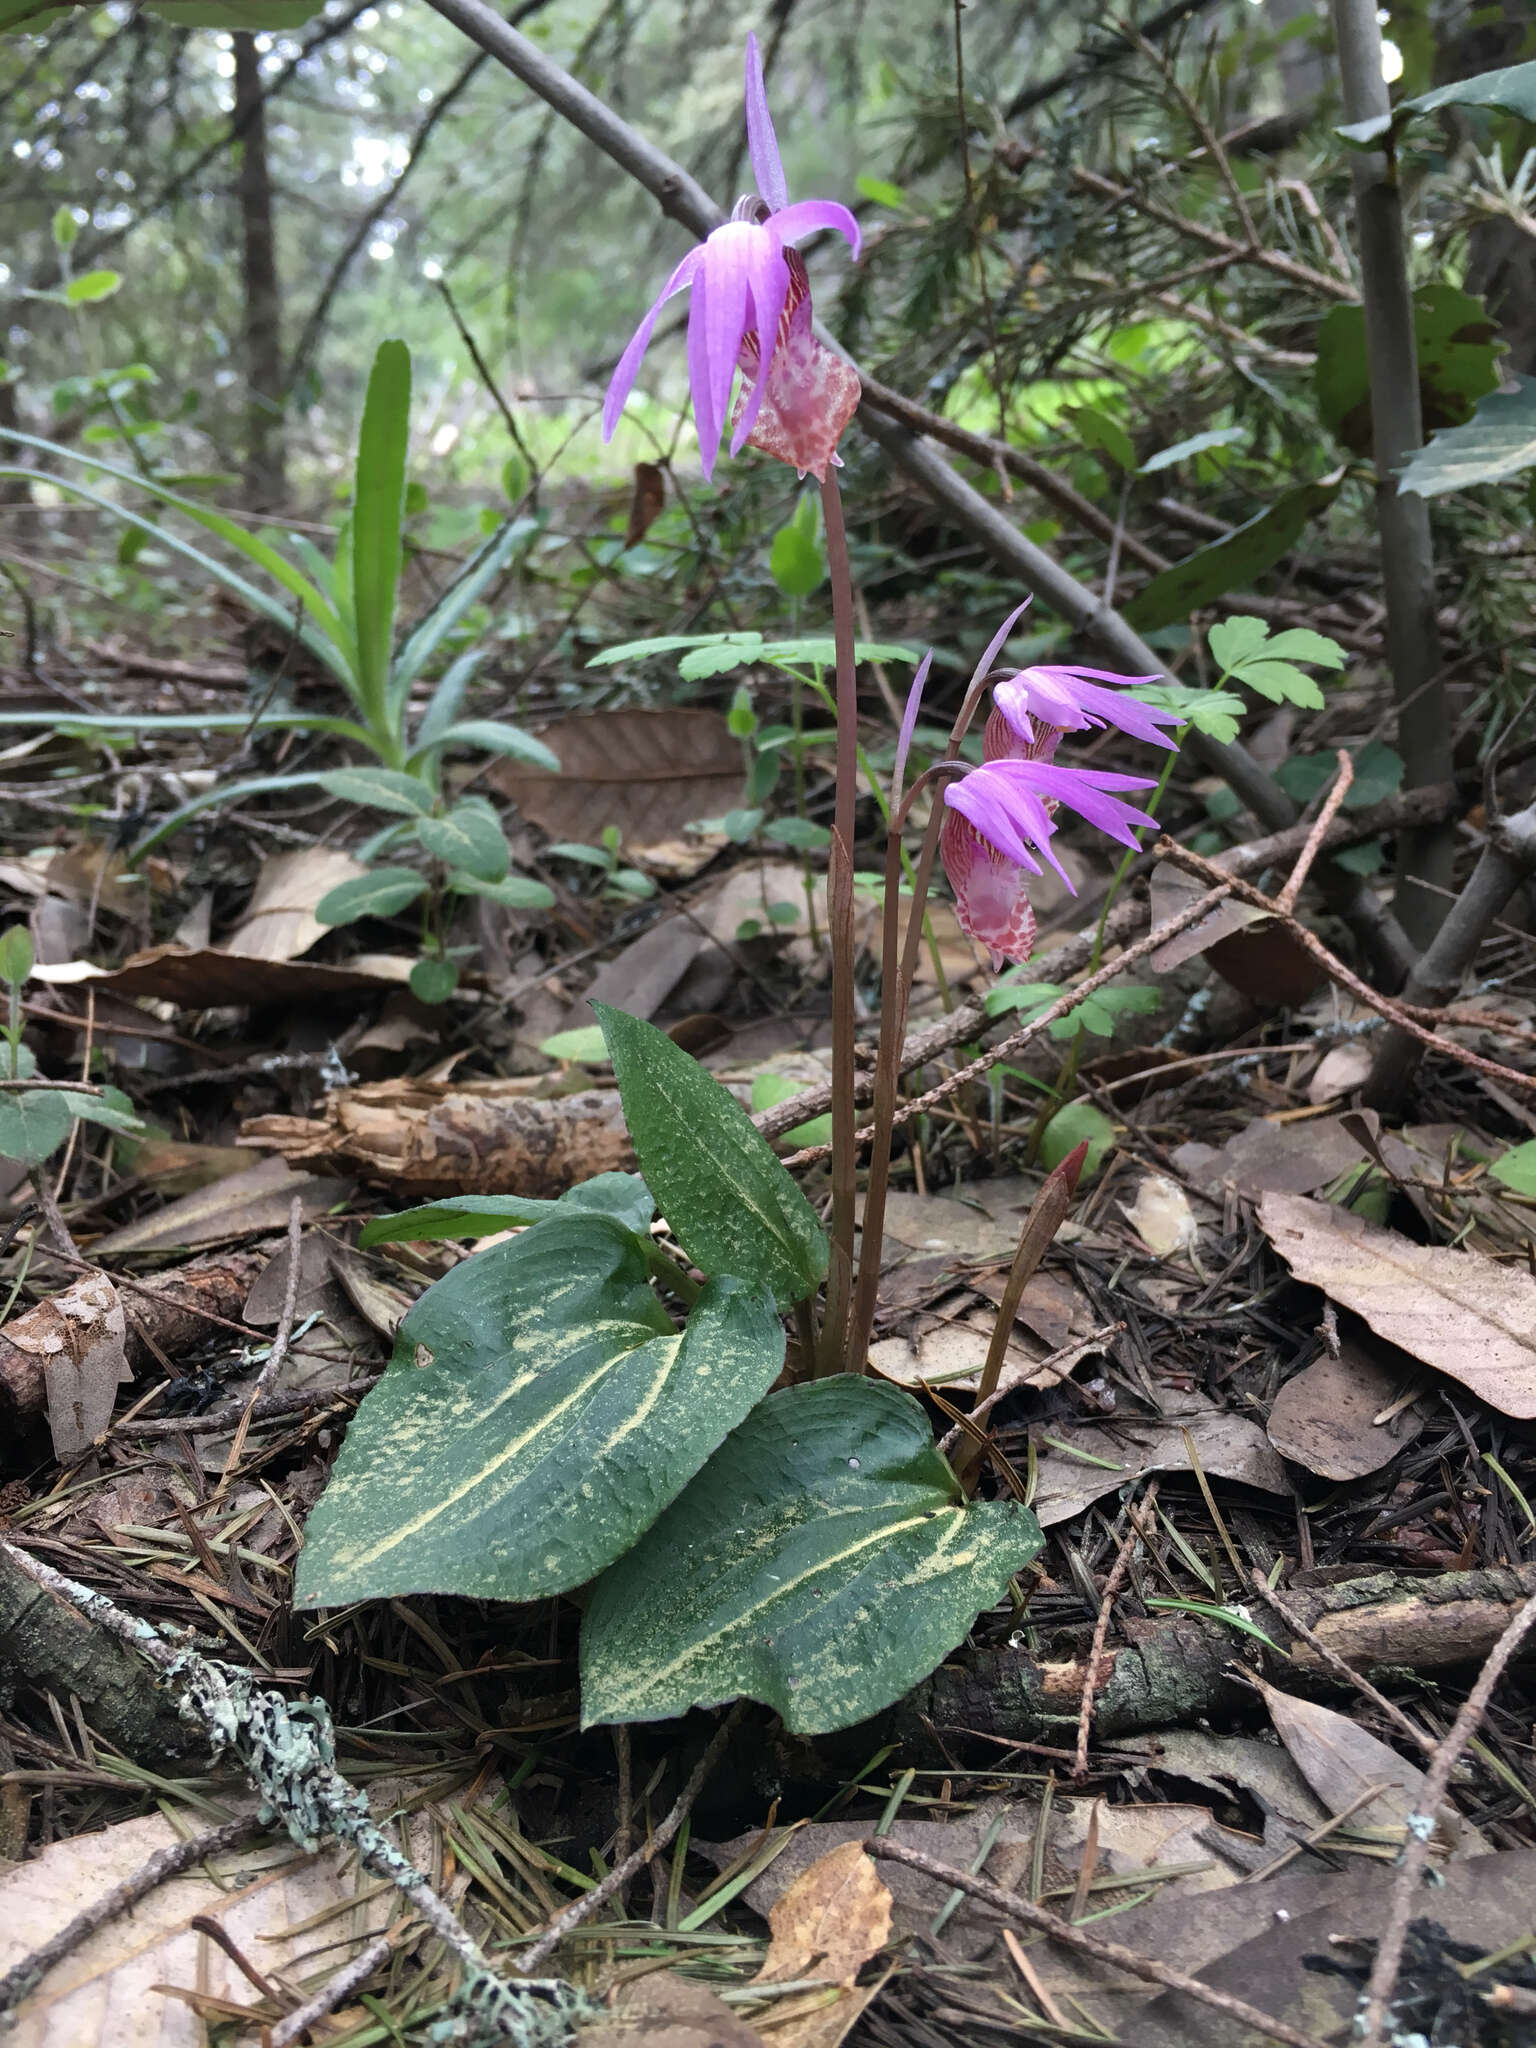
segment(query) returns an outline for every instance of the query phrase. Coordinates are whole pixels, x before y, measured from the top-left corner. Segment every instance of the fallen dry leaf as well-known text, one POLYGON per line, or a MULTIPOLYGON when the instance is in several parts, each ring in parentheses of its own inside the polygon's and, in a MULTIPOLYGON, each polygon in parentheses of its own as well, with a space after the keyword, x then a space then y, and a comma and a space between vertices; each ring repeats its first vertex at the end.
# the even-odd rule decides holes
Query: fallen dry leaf
MULTIPOLYGON (((1037 1841, 1044 1826, 1044 1897, 1049 1904, 1070 1900, 1076 1888, 1095 1803, 1098 1807, 1096 1854, 1097 1900, 1112 1904, 1119 1888, 1104 1881, 1124 1876, 1128 1890, 1140 1888, 1147 1870, 1160 1869, 1159 1888, 1203 1896, 1236 1883, 1249 1866, 1243 1852, 1253 1841, 1217 1824, 1208 1808, 1191 1803, 1110 1805, 1057 1793, 1044 1817, 1038 1801, 1022 1799, 1008 1807, 984 1866, 984 1875, 1005 1889, 1032 1890, 1037 1841)), ((724 1870, 749 1852, 772 1845, 778 1853, 743 1894, 751 1909, 770 1921, 789 1889, 836 1846, 858 1846, 871 1830, 869 1821, 809 1823, 768 1837, 751 1833, 723 1843, 693 1842, 697 1853, 724 1870)), ((878 1873, 890 1892, 892 1941, 930 1935, 934 1918, 949 1900, 948 1886, 904 1865, 877 1862, 878 1873)), ((947 1823, 898 1818, 887 1832, 894 1840, 955 1866, 970 1868, 993 1814, 972 1812, 947 1823)), ((942 1936, 947 1953, 969 1960, 992 1948, 1003 1920, 990 1906, 967 1897, 948 1920, 942 1936)))
POLYGON ((229 1242, 240 1236, 286 1229, 293 1199, 300 1198, 307 1221, 326 1214, 350 1193, 350 1182, 293 1172, 282 1158, 268 1158, 184 1197, 98 1240, 93 1248, 98 1254, 170 1250, 229 1242))
POLYGON ((1359 1314, 1379 1336, 1461 1383, 1501 1412, 1521 1419, 1536 1416, 1536 1277, 1516 1266, 1498 1263, 1473 1250, 1419 1245, 1397 1232, 1374 1226, 1353 1213, 1295 1195, 1270 1194, 1260 1200, 1259 1219, 1272 1244, 1299 1280, 1319 1287, 1335 1301, 1359 1314))
POLYGON ((86 985, 120 994, 164 1000, 188 1009, 309 1003, 408 982, 412 960, 388 955, 360 955, 345 968, 303 961, 260 961, 216 949, 191 950, 167 944, 131 956, 120 968, 108 970, 83 962, 34 968, 34 979, 54 985, 86 985))
POLYGON ((1274 1401, 1267 1425, 1269 1439, 1283 1456, 1322 1477, 1337 1480, 1357 1478, 1378 1470, 1421 1433, 1424 1421, 1412 1405, 1379 1425, 1373 1418, 1393 1404, 1403 1391, 1404 1373, 1391 1369, 1357 1342, 1343 1337, 1337 1360, 1326 1353, 1285 1383, 1274 1401))
MULTIPOLYGON (((1325 1186, 1367 1159, 1366 1146, 1346 1129, 1338 1116, 1330 1116, 1283 1124, 1258 1117, 1219 1148, 1193 1142, 1179 1146, 1173 1155, 1174 1165, 1198 1186, 1216 1192, 1229 1180, 1239 1193, 1253 1199, 1267 1193, 1306 1194, 1325 1186)), ((1397 1139, 1388 1138, 1383 1145, 1384 1156, 1398 1173, 1415 1171, 1413 1156, 1397 1139)))
POLYGON ((494 763, 484 778, 554 839, 594 843, 608 824, 618 826, 626 851, 672 838, 689 823, 722 814, 739 803, 743 784, 742 749, 719 712, 704 708, 628 709, 575 714, 539 729, 539 736, 561 760, 558 776, 505 758, 494 763))
MULTIPOLYGON (((1410 1813, 1422 1810, 1426 1774, 1347 1715, 1290 1694, 1255 1677, 1277 1733, 1305 1780, 1330 1813, 1341 1816, 1373 1785, 1384 1789, 1350 1815, 1351 1823, 1364 1828, 1401 1829, 1410 1813)), ((1457 1855, 1473 1854, 1484 1845, 1478 1833, 1450 1809, 1442 1817, 1457 1855)))
MULTIPOLYGON (((1156 974, 1166 974, 1224 938, 1264 919, 1265 913, 1230 898, 1153 952, 1148 963, 1156 974)), ((1154 926, 1175 916, 1207 892, 1206 882, 1164 861, 1155 867, 1150 878, 1150 920, 1154 926)))
POLYGON ((1316 1105, 1347 1095, 1363 1084, 1370 1070, 1374 1056, 1370 1045, 1359 1041, 1350 1041, 1335 1047, 1326 1054, 1308 1084, 1307 1095, 1309 1103, 1316 1105))
MULTIPOLYGON (((1199 1912, 1190 1911, 1188 1898, 1164 1893, 1115 1917, 1110 1938, 1281 2016, 1319 2040, 1348 2040, 1359 1984, 1316 1965, 1340 1957, 1342 1938, 1379 1936, 1393 1886, 1392 1868, 1353 1862, 1339 1876, 1316 1868, 1283 1873, 1257 1888, 1236 1888, 1202 1898, 1199 1912)), ((1127 1978, 1122 1972, 1052 1943, 1040 1943, 1029 1952, 1049 1993, 1078 2000, 1089 2017, 1135 2048, 1262 2048, 1262 2036, 1235 2027, 1225 2014, 1127 1978)), ((1444 1868, 1430 1915, 1474 1954, 1487 1954, 1528 1937, 1536 1851, 1521 1850, 1468 1860, 1444 1868)))
POLYGON ((290 962, 308 951, 329 930, 312 914, 322 898, 331 890, 367 871, 362 864, 340 848, 319 845, 302 847, 264 858, 240 925, 225 939, 224 952, 267 962, 290 962))
POLYGON ((851 1987, 861 1966, 883 1947, 890 1936, 892 1895, 858 1840, 842 1843, 817 1859, 795 1879, 769 1913, 771 1944, 756 1983, 778 1983, 811 1978, 851 1987))
POLYGON ((1153 1256, 1164 1257, 1195 1247, 1198 1239, 1198 1225, 1187 1196, 1179 1185, 1161 1174, 1147 1173, 1138 1184, 1134 1201, 1129 1205, 1121 1204, 1122 1212, 1153 1256))
POLYGON ((48 1423, 58 1459, 71 1460, 83 1453, 110 1422, 119 1384, 132 1378, 125 1354, 126 1314, 116 1288, 107 1274, 91 1271, 6 1326, 3 1337, 13 1347, 36 1358, 42 1367, 48 1423))
MULTIPOLYGON (((337 1848, 307 1857, 285 1843, 244 1849, 218 1860, 226 1885, 192 1873, 156 1888, 128 1914, 115 1918, 55 1968, 19 2007, 7 2048, 202 2048, 208 2033, 192 2006, 155 1988, 172 1985, 249 2006, 257 1995, 223 1950, 189 1925, 196 1915, 214 1919, 269 1976, 314 1987, 387 1923, 392 1905, 387 1893, 357 1871, 354 1856, 337 1848), (328 1912, 326 1948, 316 1960, 313 1918, 328 1912)), ((70 1920, 81 1907, 137 1870, 149 1857, 181 1836, 158 1814, 61 1841, 0 1876, 0 1973, 22 1959, 70 1920)))
POLYGON ((1198 1411, 1164 1418, 1120 1418, 1103 1425, 1054 1424, 1040 1444, 1034 1511, 1043 1527, 1068 1520, 1097 1499, 1152 1471, 1191 1471, 1187 1432, 1206 1474, 1238 1481, 1281 1495, 1291 1491, 1281 1462, 1260 1425, 1248 1417, 1198 1411))
MULTIPOLYGON (((909 1333, 879 1339, 870 1346, 870 1360, 880 1376, 914 1389, 926 1384, 947 1393, 976 1391, 990 1346, 996 1313, 990 1308, 964 1312, 952 1319, 922 1314, 916 1318, 917 1326, 909 1333)), ((1001 1390, 1034 1385, 1046 1387, 1060 1385, 1061 1369, 1038 1370, 1048 1347, 1037 1343, 1032 1349, 1014 1335, 1005 1352, 999 1382, 1001 1390)))

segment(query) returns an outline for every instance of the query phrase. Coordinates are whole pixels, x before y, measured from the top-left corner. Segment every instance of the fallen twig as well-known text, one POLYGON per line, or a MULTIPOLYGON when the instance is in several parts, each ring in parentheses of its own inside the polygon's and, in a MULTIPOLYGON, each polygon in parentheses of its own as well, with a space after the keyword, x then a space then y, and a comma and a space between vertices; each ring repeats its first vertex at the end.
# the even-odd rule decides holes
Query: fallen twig
POLYGON ((1291 874, 1276 901, 1287 916, 1292 912, 1306 878, 1321 850, 1328 832, 1354 780, 1354 766, 1350 754, 1340 749, 1337 756, 1339 772, 1324 804, 1313 824, 1291 874))
MULTIPOLYGON (((1088 996, 1217 907, 1238 885, 1218 875, 1214 887, 1125 947, 1116 958, 1061 995, 1022 1026, 922 1095, 904 1100, 894 1112, 893 1127, 907 1123, 1043 1034, 1055 1020, 1065 1015, 1088 996)), ((831 1147, 810 1147, 790 1155, 785 1163, 791 1167, 810 1164, 827 1156, 831 1147)), ((857 1139, 861 1142, 873 1136, 872 1125, 859 1129, 857 1139)))
POLYGON ((332 1976, 314 1996, 270 2027, 266 2035, 268 2048, 290 2048, 370 1978, 388 1957, 401 1929, 380 1936, 332 1976))
POLYGON ((1304 1641, 1324 1665, 1368 1700, 1409 1740, 1427 1755, 1434 1756, 1437 1746, 1434 1739, 1417 1726, 1410 1717, 1323 1640, 1268 1581, 1263 1572, 1253 1569, 1250 1575, 1254 1591, 1280 1618, 1296 1637, 1304 1641))
POLYGON ((1359 2031, 1364 2048, 1379 2048, 1410 1922, 1440 1810, 1447 1794, 1451 1773, 1482 1718, 1505 1667, 1536 1622, 1535 1595, 1517 1613, 1489 1653, 1479 1677, 1450 1730, 1439 1745, 1423 1785, 1422 1809, 1406 1816, 1407 1839, 1367 1987, 1359 2031))
POLYGON ((1408 1013, 1400 1004, 1371 987, 1325 946, 1321 939, 1292 912, 1283 911, 1279 903, 1242 879, 1223 876, 1222 870, 1199 855, 1167 838, 1158 842, 1157 853, 1171 863, 1210 882, 1225 879, 1232 895, 1275 918, 1322 967, 1329 978, 1400 1030, 1430 1048, 1505 1085, 1527 1093, 1536 1091, 1536 1078, 1492 1061, 1443 1037, 1408 1013))
POLYGON ((669 1812, 638 1848, 615 1866, 602 1881, 553 1918, 522 1959, 522 1969, 529 1973, 545 1962, 566 1935, 589 1918, 671 1843, 725 1749, 727 1742, 745 1712, 746 1702, 738 1701, 721 1722, 669 1812))
POLYGON ((1145 1534, 1148 1518, 1155 1507, 1159 1482, 1152 1478, 1141 1501, 1130 1513, 1130 1525, 1104 1586, 1089 1656, 1085 1664, 1075 1757, 1074 1775, 1080 1779, 1087 1774, 1089 1744, 1101 1662, 1115 1599, 1126 1576, 1136 1544, 1145 1534))
POLYGON ((246 1441, 256 1403, 273 1381, 287 1356, 295 1321, 301 1270, 302 1199, 295 1195, 290 1206, 287 1242, 289 1262, 280 1317, 270 1350, 251 1391, 245 1401, 229 1404, 224 1413, 238 1419, 220 1485, 225 1485, 236 1469, 246 1441))
POLYGON ((444 1900, 372 1819, 365 1800, 336 1770, 329 1712, 321 1699, 291 1703, 280 1694, 258 1688, 249 1673, 172 1646, 154 1627, 123 1612, 104 1596, 71 1580, 10 1543, 0 1543, 0 1551, 39 1585, 146 1659, 175 1697, 181 1718, 204 1729, 216 1758, 229 1752, 293 1839, 310 1852, 326 1834, 353 1845, 364 1868, 395 1885, 418 1915, 459 1959, 465 1971, 452 2001, 452 2017, 467 2033, 478 2027, 481 2038, 506 2038, 525 2048, 569 2037, 571 2019, 586 2006, 575 1988, 559 1979, 510 1981, 499 1974, 444 1900))
MULTIPOLYGON (((1455 784, 1447 783, 1420 790, 1335 819, 1325 836, 1325 848, 1344 847, 1412 823, 1426 823, 1451 814, 1458 800, 1455 784)), ((993 1025, 980 999, 966 1002, 907 1037, 899 1057, 902 1074, 929 1063, 953 1045, 981 1038, 993 1025)), ((1051 951, 1052 974, 1063 980, 1091 964, 1097 949, 1125 942, 1146 919, 1146 907, 1127 897, 1111 909, 1101 933, 1096 923, 1051 951)), ((1223 876, 1248 877, 1295 856, 1305 847, 1314 826, 1303 823, 1225 851, 1216 863, 1223 876)), ((754 1124, 771 1140, 830 1106, 830 1087, 820 1084, 753 1116, 754 1124)), ((869 1100, 873 1085, 868 1076, 859 1076, 860 1100, 869 1100)))
POLYGON ((864 1851, 876 1859, 898 1862, 949 1886, 969 1893, 1009 1918, 1039 1931, 1061 1944, 1142 1979, 1194 1998, 1242 2025, 1295 2048, 1324 2048, 1319 2040, 1206 1983, 1137 1952, 1088 1933, 1042 1907, 979 1876, 944 1863, 885 1836, 872 1836, 863 1843, 864 1851))

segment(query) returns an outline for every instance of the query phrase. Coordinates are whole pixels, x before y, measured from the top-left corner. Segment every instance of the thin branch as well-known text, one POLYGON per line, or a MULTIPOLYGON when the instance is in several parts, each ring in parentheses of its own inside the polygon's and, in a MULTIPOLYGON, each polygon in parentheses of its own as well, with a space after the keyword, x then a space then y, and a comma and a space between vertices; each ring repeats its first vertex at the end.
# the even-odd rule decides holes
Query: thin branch
MULTIPOLYGON (((1455 784, 1449 782, 1434 789, 1414 792, 1339 818, 1327 834, 1328 845, 1341 848, 1401 827, 1404 820, 1450 815, 1458 800, 1455 784)), ((898 1068, 902 1074, 927 1064, 957 1043, 980 1039, 994 1024, 979 999, 965 1003, 905 1039, 898 1068)), ((1052 972, 1063 981, 1081 970, 1093 959, 1096 945, 1122 944, 1145 918, 1145 908, 1128 897, 1115 905, 1100 937, 1095 925, 1052 951, 1052 972)), ((1222 873, 1243 876, 1259 873, 1285 859, 1294 857, 1305 844, 1312 827, 1305 823, 1228 850, 1218 861, 1222 873)), ((755 1114, 753 1122, 770 1140, 829 1107, 830 1088, 822 1083, 787 1102, 755 1114)), ((870 1084, 863 1080, 861 1098, 869 1100, 870 1084)))
POLYGON ((544 1962, 569 1932, 582 1924, 671 1843, 723 1753, 731 1735, 745 1713, 747 1702, 739 1700, 722 1720, 671 1809, 650 1836, 598 1884, 557 1915, 521 1959, 521 1969, 529 1974, 544 1962))
POLYGON ((1421 1791, 1422 1809, 1406 1816, 1408 1837, 1367 1988, 1360 2030, 1364 2048, 1380 2048, 1389 2003, 1396 1981, 1409 1924, 1418 1896, 1428 1854, 1455 1765, 1481 1720, 1504 1669, 1536 1621, 1536 1600, 1533 1596, 1516 1614, 1490 1653, 1474 1687, 1438 1749, 1421 1791))
POLYGON ((1010 1920, 1036 1929, 1060 1944, 1148 1982, 1152 1982, 1196 2000, 1244 2026, 1294 2048, 1324 2048, 1316 2038, 1204 1982, 1135 1951, 1089 1933, 1030 1901, 989 1881, 910 1848, 890 1837, 874 1836, 862 1843, 866 1853, 879 1860, 896 1862, 979 1899, 1010 1920))
POLYGON ((128 1911, 159 1886, 211 1858, 235 1848, 266 1831, 269 1823, 249 1812, 208 1831, 170 1844, 153 1854, 128 1877, 95 1898, 65 1926, 0 1977, 0 2018, 13 2011, 50 1970, 99 1930, 128 1911))
POLYGON ((1130 1513, 1130 1525, 1104 1586, 1089 1656, 1085 1664, 1073 1774, 1078 1778, 1085 1776, 1088 1768, 1088 1752, 1096 1694, 1099 1686, 1101 1665, 1114 1601, 1127 1574, 1136 1545, 1145 1534, 1149 1517, 1155 1508, 1159 1480, 1152 1478, 1142 1499, 1130 1513))

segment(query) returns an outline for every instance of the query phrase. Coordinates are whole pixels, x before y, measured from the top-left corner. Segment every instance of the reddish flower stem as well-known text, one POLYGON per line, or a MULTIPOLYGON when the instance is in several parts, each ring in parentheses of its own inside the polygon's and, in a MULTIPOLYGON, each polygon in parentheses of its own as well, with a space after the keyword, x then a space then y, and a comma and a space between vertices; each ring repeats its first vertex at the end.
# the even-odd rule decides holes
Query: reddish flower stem
POLYGON ((831 1246, 825 1308, 816 1369, 819 1377, 844 1368, 853 1271, 857 1153, 856 1135, 853 872, 858 767, 854 597, 842 506, 835 469, 829 468, 821 488, 834 621, 837 724, 835 813, 829 861, 828 908, 832 965, 832 1185, 831 1246))
POLYGON ((918 776, 908 792, 892 787, 884 879, 881 1019, 873 1097, 871 1149, 867 1176, 859 1270, 847 1351, 847 1369, 864 1373, 878 1297, 886 1199, 906 1020, 916 969, 926 906, 945 808, 937 790, 914 876, 914 893, 899 965, 897 961, 902 830, 913 798, 922 786, 953 764, 986 686, 986 677, 974 678, 951 732, 945 759, 918 776))

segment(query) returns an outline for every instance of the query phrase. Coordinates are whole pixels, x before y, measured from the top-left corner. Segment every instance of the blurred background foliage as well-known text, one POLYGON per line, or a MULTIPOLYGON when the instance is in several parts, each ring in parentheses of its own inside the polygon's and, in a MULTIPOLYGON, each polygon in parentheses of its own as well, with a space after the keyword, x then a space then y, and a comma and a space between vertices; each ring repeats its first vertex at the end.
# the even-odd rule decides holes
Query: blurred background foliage
MULTIPOLYGON (((685 237, 599 153, 419 0, 335 1, 301 25, 266 34, 187 27, 115 1, 36 18, 0 43, 0 288, 6 327, 0 421, 134 465, 232 507, 335 523, 369 362, 384 335, 403 335, 415 358, 410 541, 430 583, 433 549, 461 554, 514 505, 565 508, 527 556, 585 537, 560 568, 567 590, 593 585, 620 622, 734 626, 748 602, 792 620, 801 602, 764 573, 798 495, 789 473, 758 462, 730 465, 700 490, 675 320, 612 449, 601 447, 595 411, 613 360, 685 237), (629 499, 634 463, 658 463, 686 486, 640 538, 629 499)), ((1279 523, 1243 559, 1248 589, 1283 555, 1286 591, 1363 651, 1374 579, 1357 336, 1338 316, 1359 296, 1328 12, 1299 0, 1192 0, 1125 31, 1117 9, 927 0, 522 0, 508 16, 728 204, 747 178, 739 92, 744 32, 760 29, 792 192, 841 195, 860 211, 868 253, 856 271, 808 252, 823 314, 869 371, 956 426, 1024 452, 1061 485, 1054 502, 995 456, 967 470, 1026 530, 1123 606, 1172 660, 1188 644, 1188 591, 1137 598, 1164 565, 1267 513, 1279 523)), ((1458 292, 1449 325, 1471 341, 1425 372, 1430 424, 1456 424, 1509 372, 1536 372, 1536 251, 1529 124, 1480 108, 1414 127, 1401 152, 1416 285, 1458 292)), ((1398 94, 1536 55, 1525 0, 1397 0, 1382 16, 1398 94)), ((1436 516, 1457 538, 1455 603, 1463 642, 1505 650, 1530 598, 1524 490, 1456 496, 1436 516)), ((913 568, 960 604, 991 602, 992 572, 906 505, 856 435, 847 452, 864 477, 864 585, 872 602, 915 590, 913 568)), ((113 603, 174 615, 181 582, 132 544, 80 573, 113 603)), ((516 639, 529 622, 512 603, 498 629, 516 639)))

